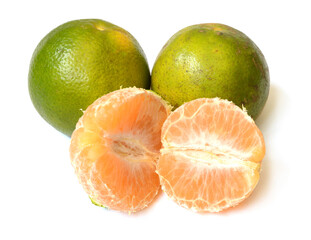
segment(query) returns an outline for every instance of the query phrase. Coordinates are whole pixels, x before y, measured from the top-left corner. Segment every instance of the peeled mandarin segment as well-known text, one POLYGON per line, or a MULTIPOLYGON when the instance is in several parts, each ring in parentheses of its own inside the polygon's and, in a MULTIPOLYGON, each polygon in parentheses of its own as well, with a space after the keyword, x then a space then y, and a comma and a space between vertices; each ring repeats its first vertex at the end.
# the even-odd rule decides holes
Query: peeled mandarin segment
POLYGON ((162 188, 166 194, 181 206, 197 211, 217 212, 236 205, 249 196, 258 182, 261 163, 265 153, 265 146, 262 134, 253 121, 245 112, 231 102, 216 98, 214 99, 199 99, 186 103, 174 111, 166 120, 162 128, 162 141, 163 145, 157 166, 157 170, 162 188))
POLYGON ((135 88, 127 88, 110 93, 97 100, 88 107, 79 121, 71 139, 70 152, 71 161, 79 180, 87 194, 89 195, 93 202, 100 206, 104 206, 116 210, 130 212, 138 211, 146 207, 151 202, 158 192, 160 184, 158 176, 155 171, 156 160, 158 159, 161 146, 161 128, 164 121, 170 113, 170 109, 162 99, 156 95, 148 91, 135 88))
POLYGON ((163 153, 161 156, 157 167, 160 177, 163 191, 180 205, 195 211, 203 211, 218 212, 225 208, 236 205, 247 197, 255 187, 259 179, 259 174, 260 164, 256 163, 250 164, 242 164, 237 161, 233 161, 229 160, 219 161, 207 153, 196 151, 189 152, 185 151, 174 151, 163 153))
POLYGON ((128 211, 133 212, 137 209, 143 209, 151 202, 157 193, 159 188, 159 178, 155 173, 154 164, 145 162, 141 163, 137 162, 136 163, 126 162, 122 159, 112 152, 108 152, 108 153, 100 157, 96 162, 91 172, 92 176, 89 181, 89 185, 92 189, 90 196, 96 202, 115 210, 124 211, 124 206, 135 206, 135 208, 125 210, 128 211), (105 160, 109 158, 109 162, 105 160))

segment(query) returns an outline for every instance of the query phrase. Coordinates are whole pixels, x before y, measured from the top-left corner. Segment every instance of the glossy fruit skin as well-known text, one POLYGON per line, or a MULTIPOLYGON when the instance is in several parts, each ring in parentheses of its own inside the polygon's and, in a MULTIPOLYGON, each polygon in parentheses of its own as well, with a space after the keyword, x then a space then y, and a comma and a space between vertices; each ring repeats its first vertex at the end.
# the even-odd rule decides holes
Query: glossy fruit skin
POLYGON ((161 50, 156 60, 152 71, 151 82, 151 89, 160 95, 172 105, 176 108, 186 102, 202 97, 211 98, 217 97, 232 101, 240 107, 244 106, 251 117, 256 119, 261 112, 266 102, 269 93, 270 83, 268 66, 262 53, 252 40, 248 38, 245 34, 231 27, 221 24, 199 24, 184 28, 171 37, 161 50))
POLYGON ((54 29, 43 38, 36 48, 33 54, 30 65, 28 80, 29 91, 32 102, 39 113, 45 120, 58 130, 69 136, 71 135, 79 118, 81 117, 83 110, 98 98, 105 94, 123 87, 129 87, 134 86, 147 89, 150 88, 150 73, 146 57, 141 47, 134 37, 124 29, 105 21, 96 19, 82 19, 68 22, 54 29))

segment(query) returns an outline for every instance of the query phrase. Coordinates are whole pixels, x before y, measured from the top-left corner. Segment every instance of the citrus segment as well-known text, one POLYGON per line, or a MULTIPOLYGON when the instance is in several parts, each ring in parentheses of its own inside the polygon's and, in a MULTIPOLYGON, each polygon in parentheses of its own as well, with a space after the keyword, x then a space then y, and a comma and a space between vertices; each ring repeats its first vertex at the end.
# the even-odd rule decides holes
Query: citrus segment
POLYGON ((204 98, 191 101, 176 109, 166 120, 162 128, 162 144, 161 155, 157 165, 157 172, 160 177, 162 188, 166 194, 180 205, 198 211, 217 212, 229 207, 234 206, 251 194, 259 179, 261 161, 265 153, 265 146, 262 134, 253 121, 245 112, 231 102, 217 98, 211 99, 204 98))
POLYGON ((159 189, 159 180, 158 176, 155 172, 155 166, 161 146, 161 128, 164 121, 170 113, 170 108, 160 97, 148 91, 135 88, 127 88, 110 93, 102 97, 89 106, 77 124, 76 130, 73 132, 70 149, 71 161, 80 182, 85 190, 92 200, 98 205, 121 211, 132 212, 139 211, 148 205, 156 195, 159 189))

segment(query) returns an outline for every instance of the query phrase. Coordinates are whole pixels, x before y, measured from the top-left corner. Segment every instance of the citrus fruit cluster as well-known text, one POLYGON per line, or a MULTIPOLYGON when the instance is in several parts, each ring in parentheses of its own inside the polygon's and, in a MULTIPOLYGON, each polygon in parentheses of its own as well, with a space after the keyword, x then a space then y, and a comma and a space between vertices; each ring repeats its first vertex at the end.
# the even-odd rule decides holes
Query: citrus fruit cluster
POLYGON ((265 146, 262 134, 252 119, 246 112, 227 100, 202 98, 191 101, 184 104, 171 113, 169 105, 153 92, 136 88, 125 88, 108 94, 100 98, 88 107, 79 121, 71 139, 70 151, 71 161, 80 182, 87 193, 95 204, 119 211, 135 212, 147 207, 157 194, 161 185, 164 192, 180 205, 198 211, 217 212, 237 204, 247 197, 254 189, 259 179, 261 161, 265 153, 265 146))
POLYGON ((250 195, 258 182, 262 159, 265 154, 265 145, 263 136, 253 120, 260 114, 268 97, 269 87, 269 74, 267 65, 259 48, 245 35, 237 30, 223 24, 201 24, 188 27, 178 32, 164 45, 154 65, 151 76, 144 52, 133 36, 122 28, 105 21, 93 19, 70 21, 51 31, 38 45, 31 60, 29 75, 29 90, 32 101, 41 116, 58 130, 71 137, 70 150, 70 159, 79 181, 94 204, 116 210, 128 212, 137 212, 148 206, 159 192, 160 188, 173 200, 181 206, 200 212, 218 212, 238 204, 250 195))

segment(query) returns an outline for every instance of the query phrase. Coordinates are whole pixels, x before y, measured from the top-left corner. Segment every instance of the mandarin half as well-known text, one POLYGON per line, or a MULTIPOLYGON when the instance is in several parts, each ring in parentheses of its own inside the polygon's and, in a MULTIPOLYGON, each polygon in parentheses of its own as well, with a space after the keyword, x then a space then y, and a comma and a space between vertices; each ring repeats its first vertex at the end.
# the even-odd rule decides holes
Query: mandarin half
POLYGON ((115 210, 129 212, 136 212, 148 206, 157 194, 160 187, 159 178, 155 171, 156 167, 156 162, 159 156, 161 145, 161 128, 163 123, 170 113, 170 107, 157 95, 147 90, 135 88, 127 88, 112 92, 100 98, 88 107, 80 119, 72 136, 70 151, 71 162, 74 168, 80 182, 86 192, 95 204, 115 210))
POLYGON ((210 99, 202 98, 184 104, 175 110, 166 120, 162 128, 162 144, 161 155, 157 164, 157 171, 163 191, 173 200, 180 205, 198 212, 218 212, 238 204, 250 195, 258 182, 260 176, 261 162, 265 154, 265 144, 262 134, 250 116, 243 110, 231 102, 217 98, 210 99))

